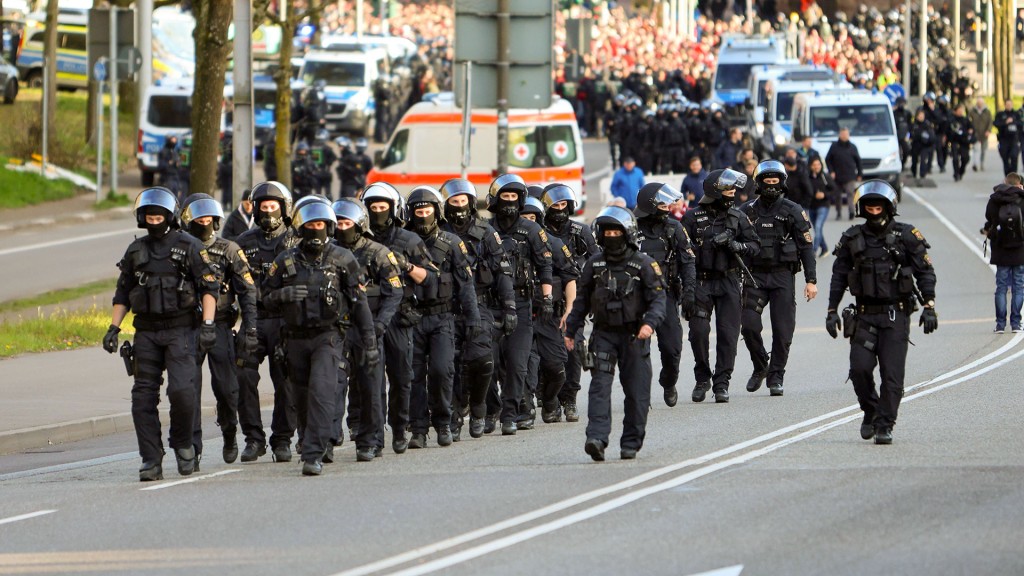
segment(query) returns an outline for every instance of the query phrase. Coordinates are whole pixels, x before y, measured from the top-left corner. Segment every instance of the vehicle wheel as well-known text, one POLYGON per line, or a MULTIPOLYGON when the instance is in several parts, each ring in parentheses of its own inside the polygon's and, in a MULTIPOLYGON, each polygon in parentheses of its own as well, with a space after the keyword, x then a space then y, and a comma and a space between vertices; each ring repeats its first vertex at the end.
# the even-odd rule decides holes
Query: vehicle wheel
POLYGON ((42 88, 43 82, 42 72, 38 70, 29 73, 26 80, 27 85, 31 88, 42 88))
POLYGON ((144 187, 150 187, 154 185, 155 173, 150 171, 143 170, 141 173, 141 182, 144 187))
POLYGON ((16 80, 12 79, 12 80, 8 82, 5 88, 3 98, 3 102, 6 104, 13 104, 17 95, 18 91, 18 84, 16 80))

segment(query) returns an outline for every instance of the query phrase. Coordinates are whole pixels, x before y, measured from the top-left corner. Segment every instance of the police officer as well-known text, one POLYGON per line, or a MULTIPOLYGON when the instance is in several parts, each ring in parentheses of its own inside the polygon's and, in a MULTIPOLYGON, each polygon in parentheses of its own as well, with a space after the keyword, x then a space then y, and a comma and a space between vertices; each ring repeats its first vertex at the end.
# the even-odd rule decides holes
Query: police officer
POLYGON ((760 163, 753 174, 759 196, 740 207, 752 223, 760 239, 760 252, 747 257, 754 282, 744 287, 741 320, 741 332, 755 370, 746 385, 747 392, 756 392, 766 379, 771 396, 783 396, 783 381, 795 327, 795 274, 803 267, 805 284, 803 295, 809 303, 817 294, 816 258, 814 254, 811 226, 808 216, 799 205, 783 196, 786 191, 787 171, 779 161, 769 160, 760 163), (772 348, 770 356, 765 348, 762 337, 762 312, 769 305, 772 330, 772 348))
POLYGON ((376 240, 391 250, 403 275, 403 298, 398 312, 386 328, 384 340, 387 361, 385 369, 389 385, 388 406, 388 421, 393 433, 392 447, 396 454, 403 454, 408 447, 408 440, 405 434, 410 418, 410 400, 412 373, 413 328, 420 322, 421 315, 414 307, 414 286, 425 285, 426 290, 437 281, 437 275, 424 242, 418 235, 402 228, 402 216, 404 209, 401 196, 393 187, 385 183, 373 183, 362 192, 361 200, 368 209, 370 229, 376 240))
POLYGON ((916 227, 895 220, 898 197, 896 191, 885 181, 870 180, 857 187, 854 199, 857 212, 866 222, 847 229, 836 246, 825 329, 835 339, 842 328, 844 336, 851 339, 850 376, 864 416, 860 430, 862 439, 872 439, 877 444, 890 444, 900 401, 903 395, 905 366, 915 291, 924 306, 919 322, 927 335, 937 329, 938 318, 934 308, 936 276, 927 250, 930 246, 916 227), (841 320, 838 309, 847 288, 857 301, 845 309, 841 320), (881 370, 880 390, 876 392, 873 374, 876 364, 881 370))
POLYGON ((998 112, 993 121, 993 127, 997 129, 998 150, 1002 160, 1005 174, 1017 171, 1021 135, 1024 134, 1024 123, 1018 113, 1013 108, 1012 100, 1005 100, 1004 109, 998 112))
POLYGON ((315 191, 320 194, 328 198, 332 197, 333 178, 332 167, 334 163, 338 160, 337 156, 327 142, 329 135, 327 129, 320 128, 316 134, 316 138, 312 147, 310 153, 315 169, 317 184, 315 191))
POLYGON ((966 108, 962 104, 956 106, 951 117, 947 135, 950 145, 950 155, 952 162, 954 181, 961 181, 970 159, 970 149, 975 137, 973 127, 966 114, 966 108))
MULTIPOLYGON (((402 273, 398 270, 397 259, 389 248, 370 239, 369 218, 365 205, 353 199, 342 199, 331 205, 337 218, 336 242, 353 253, 359 262, 364 280, 367 300, 373 318, 378 350, 383 350, 386 329, 399 310, 403 293, 402 273)), ((379 364, 370 369, 364 366, 349 377, 350 398, 349 417, 350 427, 358 431, 355 439, 358 461, 369 461, 382 453, 384 442, 384 406, 386 402, 383 365, 379 364)), ((341 421, 344 411, 344 390, 339 387, 338 406, 334 439, 341 440, 341 421)), ((362 340, 350 338, 348 344, 361 349, 362 340)))
POLYGON ((452 428, 453 440, 459 441, 463 419, 463 411, 468 409, 470 418, 470 435, 477 439, 484 434, 487 392, 494 373, 494 343, 515 330, 518 321, 515 298, 512 286, 512 269, 496 231, 477 214, 477 194, 474 186, 465 179, 452 179, 445 182, 440 190, 445 202, 442 229, 457 235, 467 248, 467 259, 474 275, 478 312, 484 329, 472 339, 465 338, 464 315, 460 313, 457 318, 455 365, 456 369, 453 387, 453 413, 452 428), (503 310, 501 315, 492 312, 492 308, 503 310))
POLYGON ((129 311, 134 312, 133 325, 135 329, 132 404, 133 421, 143 462, 139 472, 141 482, 163 479, 162 465, 163 451, 158 410, 163 371, 167 371, 167 395, 170 402, 170 418, 169 443, 174 452, 179 473, 186 477, 195 471, 196 455, 192 439, 195 410, 196 338, 197 304, 202 306, 202 322, 197 342, 202 350, 209 350, 215 345, 217 334, 214 319, 219 286, 206 251, 199 241, 178 229, 176 198, 167 188, 157 187, 144 189, 136 199, 134 211, 139 228, 147 229, 147 235, 132 242, 118 265, 120 272, 113 300, 111 324, 103 339, 103 348, 110 353, 116 352, 121 323, 129 311))
POLYGON ((200 407, 202 384, 202 363, 208 357, 211 376, 211 386, 217 401, 217 423, 221 430, 224 440, 222 456, 226 463, 232 463, 238 458, 238 447, 236 439, 238 402, 238 382, 236 372, 236 349, 244 352, 258 345, 256 304, 257 290, 244 254, 235 242, 214 235, 224 217, 220 202, 205 194, 192 194, 182 206, 180 221, 185 230, 200 241, 206 250, 220 285, 215 318, 217 338, 215 345, 208 351, 199 352, 195 379, 196 403, 193 442, 196 452, 196 471, 199 465, 203 448, 200 407), (242 329, 236 340, 232 331, 240 312, 242 317, 242 329))
MULTIPOLYGON (((565 367, 568 357, 563 341, 564 322, 576 297, 576 284, 579 277, 579 271, 572 253, 560 239, 548 235, 552 258, 552 297, 554 304, 554 314, 549 321, 535 316, 532 347, 528 371, 527 386, 531 395, 536 396, 542 408, 542 420, 547 424, 561 421, 561 408, 558 396, 565 384, 565 367)), ((542 222, 545 212, 542 201, 530 195, 520 216, 530 221, 542 222)), ((527 409, 525 414, 521 412, 516 429, 530 429, 533 425, 535 410, 527 409)), ((535 298, 534 308, 539 311, 544 304, 535 298)), ((543 192, 538 186, 528 186, 529 191, 543 192)), ((534 295, 539 296, 541 292, 535 288, 534 295)))
POLYGON ((574 334, 581 330, 588 315, 593 315, 594 328, 588 350, 588 358, 593 360, 589 399, 585 451, 596 461, 603 461, 611 428, 611 388, 616 366, 620 369, 620 379, 625 395, 623 429, 620 445, 621 459, 634 459, 643 445, 647 417, 650 407, 650 393, 652 374, 650 355, 650 339, 667 312, 663 277, 659 265, 650 257, 638 251, 637 230, 633 214, 621 207, 607 207, 600 212, 594 222, 598 240, 604 252, 591 257, 585 265, 580 279, 579 294, 567 319, 567 335, 564 339, 566 348, 573 350, 576 342, 568 334, 574 334))
POLYGON ((667 286, 665 319, 657 327, 657 339, 662 365, 659 381, 662 388, 665 403, 670 407, 675 406, 678 400, 677 382, 679 378, 679 365, 681 360, 683 332, 679 314, 680 305, 685 316, 692 316, 695 305, 695 257, 686 231, 679 222, 669 217, 669 206, 683 198, 682 194, 671 186, 658 182, 652 182, 644 185, 638 192, 637 203, 633 213, 637 219, 639 250, 658 262, 667 286))
POLYGON ((467 340, 477 339, 484 331, 478 311, 473 274, 467 260, 468 250, 458 236, 440 229, 444 201, 438 191, 424 185, 411 190, 407 202, 409 221, 407 227, 422 239, 430 254, 432 264, 438 271, 436 285, 420 285, 414 288, 417 310, 422 317, 413 330, 413 378, 410 408, 412 438, 409 444, 410 448, 425 448, 427 428, 432 424, 437 434, 437 441, 440 446, 449 446, 453 441, 451 429, 455 347, 455 321, 453 313, 457 303, 463 317, 467 340))
POLYGON ((187 134, 183 139, 179 151, 178 176, 179 190, 178 189, 179 198, 183 199, 190 194, 190 176, 192 153, 192 139, 191 134, 187 134))
POLYGON ((278 180, 278 174, 276 160, 276 130, 271 130, 263 147, 263 166, 265 175, 268 181, 274 181, 278 180))
POLYGON ((342 189, 342 197, 354 196, 356 192, 366 186, 366 176, 373 166, 372 159, 365 154, 368 144, 365 138, 359 138, 356 142, 354 151, 342 155, 337 168, 342 189))
POLYGON ((278 255, 267 273, 263 287, 266 308, 282 313, 288 376, 294 387, 299 426, 302 431, 302 475, 312 476, 321 474, 324 456, 332 446, 333 420, 345 332, 351 329, 357 333, 363 345, 358 365, 371 371, 381 360, 365 292, 360 284, 360 265, 351 252, 331 242, 336 225, 336 217, 330 206, 321 202, 311 202, 299 208, 293 223, 301 238, 300 244, 278 255))
MULTIPOLYGON (((569 249, 577 269, 581 270, 588 259, 600 251, 590 226, 570 219, 571 215, 575 214, 577 205, 575 192, 567 185, 556 182, 545 186, 540 196, 545 208, 543 223, 544 229, 550 238, 558 238, 569 249)), ((567 422, 577 422, 579 418, 576 403, 582 373, 579 354, 568 354, 565 371, 565 383, 558 395, 561 409, 564 413, 567 422)), ((581 331, 573 335, 578 348, 585 340, 581 331)), ((571 310, 571 306, 566 309, 571 310)))
POLYGON ((391 123, 392 91, 388 77, 381 75, 373 82, 373 92, 375 109, 374 130, 374 140, 378 143, 384 143, 390 133, 391 123))
POLYGON ((180 198, 181 190, 179 176, 180 171, 179 169, 180 159, 177 148, 178 141, 177 136, 171 135, 166 138, 164 145, 158 153, 158 167, 157 171, 160 177, 159 182, 161 186, 166 188, 180 198))
POLYGON ((297 145, 295 156, 292 163, 292 185, 294 192, 294 199, 298 200, 310 194, 316 193, 319 188, 320 184, 318 177, 318 170, 310 156, 309 147, 304 140, 297 145))
MULTIPOLYGON (((500 418, 502 435, 515 435, 521 404, 526 403, 525 393, 529 359, 533 336, 533 294, 535 283, 539 282, 541 287, 541 306, 537 316, 546 322, 554 318, 551 251, 547 241, 547 235, 539 225, 521 217, 520 212, 525 205, 528 189, 522 178, 514 174, 499 175, 491 184, 488 193, 488 209, 494 214, 491 223, 501 239, 504 250, 512 264, 517 316, 516 329, 503 339, 496 351, 495 365, 496 371, 489 394, 487 419, 484 432, 493 432, 500 418), (500 401, 497 385, 500 380, 500 401)), ((495 309, 496 314, 502 314, 502 309, 495 309)))
POLYGON ((681 222, 695 245, 696 271, 695 310, 689 318, 689 338, 696 362, 694 370, 696 382, 692 395, 693 402, 703 402, 709 389, 713 391, 717 403, 729 402, 728 388, 735 361, 741 320, 741 291, 740 272, 743 268, 742 256, 758 254, 759 239, 747 216, 733 205, 735 192, 746 184, 746 175, 729 169, 712 171, 704 182, 704 194, 696 209, 688 211, 681 222), (712 311, 715 313, 717 338, 715 368, 713 373, 710 364, 710 323, 712 311))
POLYGON ((220 154, 217 166, 217 185, 221 192, 221 203, 223 207, 230 207, 232 203, 233 179, 233 137, 231 131, 227 131, 221 139, 220 144, 220 154))
MULTIPOLYGON (((283 351, 279 348, 282 326, 281 313, 277 310, 268 308, 261 298, 257 304, 258 346, 254 349, 248 349, 238 358, 239 402, 239 421, 247 443, 240 457, 242 462, 253 462, 266 453, 267 441, 260 410, 258 385, 260 380, 259 365, 269 357, 270 376, 274 387, 274 404, 270 444, 275 462, 289 462, 292 456, 290 444, 297 425, 292 389, 285 372, 283 351)), ((261 286, 276 257, 281 253, 297 245, 298 239, 289 226, 292 198, 290 191, 280 182, 268 181, 256 185, 251 193, 257 227, 242 234, 237 241, 249 264, 257 286, 261 286)))

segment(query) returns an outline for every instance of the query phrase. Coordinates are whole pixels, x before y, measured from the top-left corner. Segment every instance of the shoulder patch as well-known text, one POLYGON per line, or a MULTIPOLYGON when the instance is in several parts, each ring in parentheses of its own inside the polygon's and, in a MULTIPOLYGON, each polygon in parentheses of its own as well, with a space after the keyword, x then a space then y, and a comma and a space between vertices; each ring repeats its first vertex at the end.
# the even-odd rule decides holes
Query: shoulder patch
POLYGON ((538 230, 538 234, 542 241, 547 242, 548 242, 548 237, 545 231, 542 228, 538 230))
POLYGON ((806 230, 808 231, 804 231, 803 235, 804 239, 808 244, 813 243, 812 235, 810 230, 806 230))
POLYGON ((212 274, 207 274, 203 275, 203 280, 207 282, 213 283, 216 282, 216 277, 212 274))
POLYGON ((500 235, 496 232, 494 232, 494 237, 496 242, 500 245, 502 244, 502 241, 500 235))
POLYGON ((271 277, 275 276, 278 269, 277 263, 275 262, 273 263, 272 263, 267 273, 267 275, 271 277))
POLYGON ((388 282, 393 288, 400 289, 403 287, 401 282, 399 278, 396 276, 397 277, 392 277, 388 279, 388 282))
POLYGON ((809 217, 806 211, 805 210, 801 210, 801 214, 804 220, 808 222, 810 222, 809 217))
POLYGON ((251 285, 255 285, 254 281, 249 271, 243 273, 243 278, 246 283, 251 285))
POLYGON ((459 242, 459 246, 461 251, 464 255, 468 255, 468 251, 466 247, 464 242, 460 240, 459 242))
POLYGON ((927 262, 929 266, 933 266, 933 263, 931 257, 926 252, 923 257, 926 263, 927 262))
POLYGON ((652 267, 657 276, 662 276, 662 272, 658 262, 654 261, 650 263, 652 267))
POLYGON ((199 253, 203 261, 208 264, 211 264, 211 259, 210 261, 209 255, 206 249, 199 249, 199 253))
POLYGON ((243 250, 239 249, 237 252, 239 257, 243 263, 249 264, 248 263, 248 261, 243 250))
POLYGON ((397 259, 394 254, 393 251, 388 251, 387 256, 388 261, 393 265, 397 267, 398 263, 397 259))
POLYGON ((566 245, 562 244, 562 250, 564 254, 567 258, 572 259, 573 257, 571 252, 566 245))
POLYGON ((923 242, 924 238, 921 232, 916 227, 911 230, 911 231, 913 235, 914 235, 916 239, 923 242))
POLYGON ((550 251, 546 251, 543 253, 543 257, 548 259, 552 258, 552 254, 550 251))

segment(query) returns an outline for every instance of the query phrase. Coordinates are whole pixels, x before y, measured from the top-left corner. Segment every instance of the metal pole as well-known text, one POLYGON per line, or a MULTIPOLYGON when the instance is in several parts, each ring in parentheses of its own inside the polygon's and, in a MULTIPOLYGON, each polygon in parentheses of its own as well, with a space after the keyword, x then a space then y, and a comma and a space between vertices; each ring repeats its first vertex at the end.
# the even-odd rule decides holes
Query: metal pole
POLYGON ((97 97, 96 113, 97 123, 97 140, 96 144, 97 152, 97 167, 96 190, 96 203, 102 202, 103 155, 103 90, 104 82, 100 81, 97 88, 98 92, 97 97))
POLYGON ((357 39, 361 40, 362 38, 364 22, 364 9, 362 0, 356 0, 356 33, 357 39))
POLYGON ((508 173, 508 109, 509 87, 509 72, 510 64, 508 59, 509 55, 510 27, 510 0, 498 0, 498 8, 497 21, 498 25, 497 42, 497 154, 499 174, 508 173))
MULTIPOLYGON (((990 49, 985 51, 984 57, 983 68, 984 76, 983 80, 985 87, 989 94, 995 94, 994 81, 994 75, 990 74, 992 59, 992 50, 990 49)), ((992 0, 986 1, 986 24, 987 46, 993 47, 993 13, 992 0)))
POLYGON ((953 18, 952 22, 954 37, 954 66, 959 72, 960 64, 961 15, 961 5, 960 0, 953 0, 953 18))
POLYGON ((462 129, 462 160, 461 164, 460 177, 464 179, 467 177, 468 167, 471 161, 471 135, 472 131, 471 118, 471 110, 472 106, 471 97, 471 85, 472 64, 469 60, 464 63, 464 91, 463 106, 462 129))
POLYGON ((43 66, 43 83, 42 106, 42 151, 41 155, 42 159, 41 174, 45 177, 48 155, 48 116, 47 112, 48 108, 48 94, 49 74, 45 72, 50 64, 44 55, 43 66))
POLYGON ((117 106, 118 76, 118 69, 117 50, 118 40, 117 17, 117 6, 110 6, 110 60, 109 73, 111 132, 111 160, 110 169, 111 195, 117 192, 118 165, 118 110, 117 106))
POLYGON ((975 11, 974 9, 975 16, 975 20, 974 24, 975 28, 974 39, 974 49, 976 53, 976 60, 979 56, 977 53, 980 52, 981 28, 981 0, 975 0, 975 11))
POLYGON ((141 65, 138 71, 137 80, 138 88, 137 111, 137 118, 147 89, 152 83, 153 74, 152 69, 152 24, 153 0, 136 0, 136 15, 137 19, 136 26, 137 45, 141 56, 141 65))
POLYGON ((928 45, 927 36, 927 0, 921 0, 920 26, 919 49, 919 63, 920 67, 919 78, 919 94, 922 95, 927 92, 927 49, 928 45))
POLYGON ((381 34, 385 36, 389 36, 389 11, 388 0, 380 0, 381 28, 381 34))
POLYGON ((905 6, 904 31, 904 53, 902 56, 902 83, 908 95, 911 93, 912 87, 910 84, 911 64, 912 42, 912 0, 907 0, 905 6))
POLYGON ((233 81, 234 88, 232 122, 232 174, 231 207, 237 206, 241 200, 241 191, 252 188, 254 140, 251 35, 242 31, 252 31, 252 9, 250 0, 234 0, 234 27, 236 31, 233 41, 234 58, 233 81))

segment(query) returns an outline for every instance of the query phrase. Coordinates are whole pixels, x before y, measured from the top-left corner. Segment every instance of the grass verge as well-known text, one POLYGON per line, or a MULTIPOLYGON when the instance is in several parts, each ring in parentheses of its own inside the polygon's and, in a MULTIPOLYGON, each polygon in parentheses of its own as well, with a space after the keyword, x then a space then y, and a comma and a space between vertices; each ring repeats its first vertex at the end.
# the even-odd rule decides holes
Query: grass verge
POLYGON ((107 210, 116 207, 127 206, 132 204, 132 200, 128 198, 128 196, 124 194, 108 193, 108 195, 101 201, 94 205, 96 210, 107 210))
POLYGON ((73 183, 65 180, 49 180, 41 175, 7 170, 0 164, 0 209, 15 208, 50 201, 71 198, 76 194, 77 188, 73 183))
MULTIPOLYGON (((34 317, 20 318, 16 320, 0 322, 0 359, 26 353, 61 351, 100 345, 110 323, 110 311, 93 307, 87 310, 75 311, 60 310, 48 315, 40 314, 34 317)), ((130 316, 122 325, 122 337, 133 335, 130 316)))
POLYGON ((0 313, 13 312, 57 304, 83 297, 105 293, 112 294, 116 286, 117 278, 111 278, 81 285, 76 287, 46 292, 35 296, 19 299, 0 302, 0 313))

